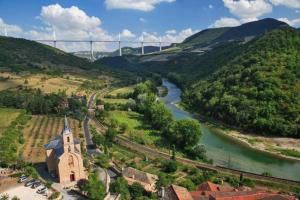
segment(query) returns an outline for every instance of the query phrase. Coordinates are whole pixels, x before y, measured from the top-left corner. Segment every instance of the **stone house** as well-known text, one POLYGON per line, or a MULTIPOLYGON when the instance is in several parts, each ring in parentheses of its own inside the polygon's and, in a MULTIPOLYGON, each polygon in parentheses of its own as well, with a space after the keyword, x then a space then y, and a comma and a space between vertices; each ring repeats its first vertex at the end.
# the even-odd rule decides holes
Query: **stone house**
POLYGON ((122 174, 124 178, 128 183, 130 185, 131 185, 136 182, 142 185, 145 190, 149 192, 156 192, 156 183, 158 179, 158 176, 135 169, 131 167, 127 167, 122 170, 122 174))

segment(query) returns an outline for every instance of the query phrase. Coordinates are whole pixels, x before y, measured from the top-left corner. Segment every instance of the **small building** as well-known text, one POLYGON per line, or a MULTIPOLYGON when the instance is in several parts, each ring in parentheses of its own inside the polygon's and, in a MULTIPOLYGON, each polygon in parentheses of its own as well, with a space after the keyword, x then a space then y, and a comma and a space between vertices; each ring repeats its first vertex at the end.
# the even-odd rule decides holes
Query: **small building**
POLYGON ((156 192, 156 183, 158 179, 158 176, 135 169, 131 167, 128 167, 122 170, 122 174, 125 179, 128 183, 130 185, 134 184, 132 183, 137 183, 141 184, 146 191, 151 192, 156 192))
POLYGON ((60 135, 56 138, 48 143, 44 147, 46 151, 46 162, 49 173, 53 174, 53 173, 57 175, 59 179, 59 182, 67 186, 75 184, 79 180, 88 178, 84 168, 83 163, 82 154, 81 156, 80 139, 74 139, 72 132, 69 126, 67 118, 65 116, 64 126, 60 135))
POLYGON ((162 188, 159 195, 160 195, 160 200, 193 200, 193 198, 189 191, 185 188, 180 186, 174 185, 170 185, 170 186, 162 188))

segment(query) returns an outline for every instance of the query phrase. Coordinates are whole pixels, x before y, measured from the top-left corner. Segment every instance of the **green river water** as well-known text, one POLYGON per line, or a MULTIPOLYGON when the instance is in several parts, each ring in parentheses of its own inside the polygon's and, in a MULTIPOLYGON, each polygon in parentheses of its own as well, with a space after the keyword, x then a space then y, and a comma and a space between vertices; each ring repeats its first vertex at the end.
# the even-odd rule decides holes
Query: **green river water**
MULTIPOLYGON (((205 145, 207 152, 208 157, 214 161, 214 165, 218 165, 249 172, 260 174, 264 172, 270 172, 273 176, 287 179, 296 180, 300 180, 300 161, 296 161, 282 158, 277 156, 253 149, 237 142, 236 141, 221 134, 217 133, 202 125, 202 133, 201 144, 205 145)), ((181 90, 175 85, 164 79, 162 84, 168 88, 168 96, 161 98, 165 103, 165 104, 171 111, 175 119, 193 118, 191 114, 185 111, 178 108, 175 104, 180 102, 181 90)))

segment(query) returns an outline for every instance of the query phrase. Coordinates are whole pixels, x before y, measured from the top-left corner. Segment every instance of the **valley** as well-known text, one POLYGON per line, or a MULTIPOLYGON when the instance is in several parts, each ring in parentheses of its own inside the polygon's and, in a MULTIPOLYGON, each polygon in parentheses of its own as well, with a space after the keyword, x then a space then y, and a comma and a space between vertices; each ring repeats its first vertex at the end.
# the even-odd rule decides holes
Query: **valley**
POLYGON ((41 180, 55 200, 58 196, 68 199, 71 191, 84 198, 95 200, 111 199, 116 200, 118 196, 125 200, 161 199, 160 195, 169 187, 179 187, 189 195, 204 194, 199 188, 206 184, 221 188, 227 188, 231 192, 243 196, 244 192, 257 194, 261 192, 267 196, 294 197, 300 193, 300 141, 299 137, 300 107, 299 79, 300 75, 300 30, 278 20, 267 18, 233 27, 211 28, 203 30, 188 37, 180 43, 165 46, 160 53, 157 46, 145 46, 145 55, 140 55, 141 47, 123 47, 124 54, 118 57, 118 51, 102 53, 98 51, 96 61, 86 59, 87 53, 83 51, 68 53, 50 46, 27 40, 0 36, 0 169, 4 171, 0 179, 0 186, 8 180, 16 185, 16 177, 22 179, 22 175, 41 180))

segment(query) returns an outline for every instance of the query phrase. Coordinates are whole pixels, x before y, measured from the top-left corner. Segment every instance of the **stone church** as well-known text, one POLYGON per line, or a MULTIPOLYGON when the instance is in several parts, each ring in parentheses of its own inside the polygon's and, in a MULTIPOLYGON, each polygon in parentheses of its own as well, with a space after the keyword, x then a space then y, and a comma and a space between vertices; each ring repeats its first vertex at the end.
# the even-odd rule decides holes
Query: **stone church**
POLYGON ((44 147, 46 151, 46 160, 47 166, 49 173, 53 174, 53 173, 57 175, 59 179, 59 182, 65 185, 70 185, 75 184, 78 180, 88 178, 83 165, 83 160, 81 155, 80 140, 78 139, 74 139, 73 136, 72 131, 69 126, 67 118, 65 116, 64 122, 64 126, 62 131, 60 135, 56 138, 48 143, 44 147))

